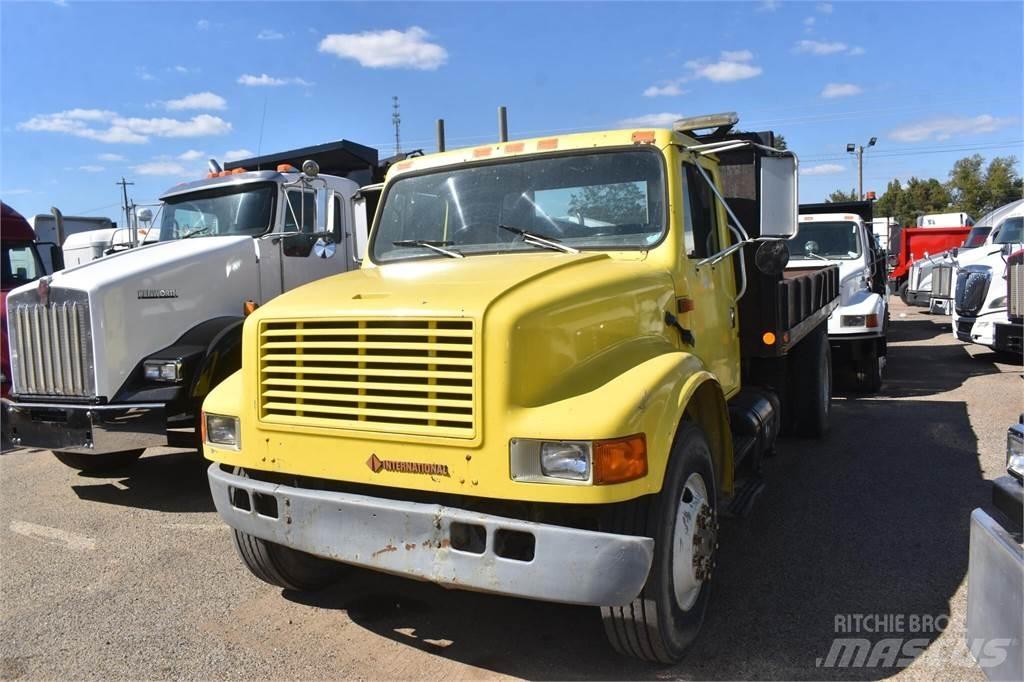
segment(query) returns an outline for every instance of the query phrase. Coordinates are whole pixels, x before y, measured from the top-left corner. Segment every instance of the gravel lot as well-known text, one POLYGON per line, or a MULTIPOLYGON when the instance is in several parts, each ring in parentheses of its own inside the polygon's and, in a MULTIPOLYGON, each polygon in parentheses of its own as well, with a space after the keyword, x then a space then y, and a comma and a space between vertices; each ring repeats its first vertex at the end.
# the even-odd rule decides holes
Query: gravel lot
POLYGON ((12 451, 0 459, 0 678, 207 679, 437 678, 670 679, 866 679, 895 676, 926 679, 983 679, 963 645, 970 510, 989 501, 989 480, 1004 472, 1005 430, 1021 410, 1021 365, 1002 362, 987 350, 953 341, 946 318, 930 317, 895 301, 886 387, 874 398, 837 396, 830 435, 823 441, 786 440, 766 466, 766 488, 749 519, 723 521, 719 564, 708 620, 687 660, 672 669, 644 665, 610 654, 595 610, 458 592, 354 570, 341 586, 317 594, 292 594, 260 583, 241 566, 209 499, 204 463, 195 453, 151 450, 135 467, 116 477, 85 477, 61 465, 46 451, 12 451), (875 641, 887 636, 928 637, 928 649, 909 666, 842 669, 815 666, 828 654, 841 614, 900 614, 938 617, 949 625, 944 633, 862 635, 875 641))

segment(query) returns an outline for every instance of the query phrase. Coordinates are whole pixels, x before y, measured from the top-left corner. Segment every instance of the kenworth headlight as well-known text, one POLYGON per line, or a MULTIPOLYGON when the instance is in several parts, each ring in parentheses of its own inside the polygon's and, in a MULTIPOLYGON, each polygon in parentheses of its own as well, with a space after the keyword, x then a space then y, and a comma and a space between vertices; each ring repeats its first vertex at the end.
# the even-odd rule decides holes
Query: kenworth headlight
POLYGON ((203 441, 235 449, 239 449, 240 438, 239 433, 239 419, 236 417, 204 413, 203 422, 204 426, 203 441))
POLYGON ((170 383, 175 383, 181 381, 182 375, 182 364, 180 359, 174 360, 148 360, 144 361, 144 376, 148 380, 170 383))

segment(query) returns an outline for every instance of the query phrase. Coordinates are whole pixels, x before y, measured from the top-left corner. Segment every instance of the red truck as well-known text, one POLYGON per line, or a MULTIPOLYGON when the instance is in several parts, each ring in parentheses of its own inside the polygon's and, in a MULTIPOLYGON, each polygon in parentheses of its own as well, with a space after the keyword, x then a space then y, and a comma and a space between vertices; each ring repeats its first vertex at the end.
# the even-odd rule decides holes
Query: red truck
MULTIPOLYGON (((39 278, 46 274, 38 249, 41 245, 36 242, 36 236, 32 228, 22 215, 4 203, 0 202, 0 234, 2 234, 2 259, 0 259, 0 286, 0 397, 6 398, 9 394, 11 373, 8 355, 8 337, 6 307, 7 294, 10 290, 39 278)), ((60 254, 58 248, 54 254, 60 254)))
POLYGON ((958 227, 903 227, 892 240, 890 246, 889 265, 892 269, 889 275, 890 291, 898 293, 903 302, 907 302, 908 277, 911 265, 914 261, 924 258, 926 254, 934 255, 962 245, 971 230, 970 226, 958 227))

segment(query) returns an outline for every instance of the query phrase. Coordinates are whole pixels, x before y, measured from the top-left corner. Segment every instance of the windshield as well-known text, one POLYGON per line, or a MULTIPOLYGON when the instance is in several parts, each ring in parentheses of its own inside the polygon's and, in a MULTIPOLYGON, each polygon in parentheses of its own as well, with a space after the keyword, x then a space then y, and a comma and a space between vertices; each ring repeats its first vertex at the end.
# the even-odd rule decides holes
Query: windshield
POLYGON ((660 241, 665 230, 663 165, 658 152, 629 150, 510 160, 484 165, 432 172, 395 181, 388 189, 373 238, 372 253, 375 262, 514 251, 532 251, 544 248, 522 230, 573 249, 621 250, 649 248, 660 241), (448 251, 448 255, 416 243, 429 242, 448 251))
POLYGON ((1024 239, 1024 217, 1020 216, 1007 218, 1000 226, 998 233, 993 240, 993 244, 1021 243, 1024 239))
POLYGON ((991 227, 983 226, 975 226, 971 230, 964 243, 962 248, 968 249, 971 248, 976 248, 985 244, 986 239, 991 231, 991 227))
POLYGON ((33 281, 45 274, 34 243, 28 242, 4 242, 2 248, 2 262, 0 266, 2 273, 2 289, 7 290, 33 281))
POLYGON ((858 236, 858 227, 856 223, 848 221, 824 222, 800 222, 797 234, 790 240, 790 250, 794 259, 819 258, 844 260, 856 258, 861 255, 861 245, 858 236))
POLYGON ((268 231, 273 223, 276 183, 262 183, 213 189, 170 197, 163 202, 160 237, 161 241, 203 236, 234 235, 258 236, 268 231))

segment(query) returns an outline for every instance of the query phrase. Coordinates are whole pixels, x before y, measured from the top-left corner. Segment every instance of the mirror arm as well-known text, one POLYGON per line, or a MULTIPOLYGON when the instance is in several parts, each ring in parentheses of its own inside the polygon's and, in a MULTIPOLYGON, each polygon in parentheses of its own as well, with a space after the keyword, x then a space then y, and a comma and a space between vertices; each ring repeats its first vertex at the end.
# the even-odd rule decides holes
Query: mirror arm
POLYGON ((734 213, 728 203, 721 194, 708 174, 702 167, 700 163, 693 164, 697 169, 713 193, 725 209, 729 216, 734 222, 743 238, 742 241, 749 241, 750 237, 743 226, 742 223, 734 213))
MULTIPOLYGON (((716 264, 738 250, 742 248, 743 245, 754 240, 745 239, 722 250, 697 262, 696 267, 700 268, 701 267, 709 264, 714 265, 716 264)), ((730 225, 731 230, 736 229, 730 225)))

